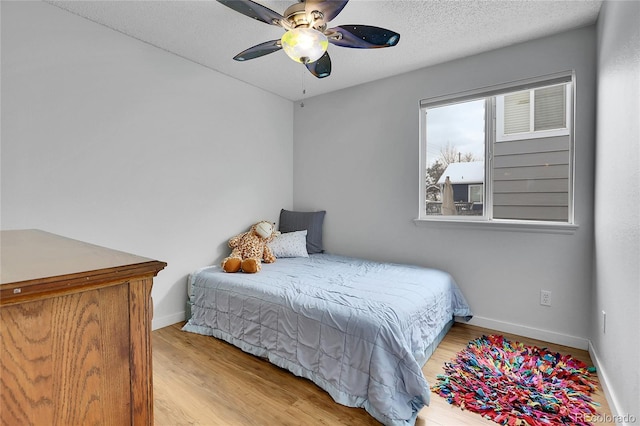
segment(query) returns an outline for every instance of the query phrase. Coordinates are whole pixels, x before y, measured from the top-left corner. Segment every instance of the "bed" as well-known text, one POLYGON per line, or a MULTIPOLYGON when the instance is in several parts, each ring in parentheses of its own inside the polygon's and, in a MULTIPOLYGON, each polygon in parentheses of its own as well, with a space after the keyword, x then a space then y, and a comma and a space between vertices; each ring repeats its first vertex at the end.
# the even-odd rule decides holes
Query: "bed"
POLYGON ((216 266, 201 268, 189 277, 189 301, 191 316, 183 330, 216 337, 232 344, 251 354, 266 358, 272 363, 310 380, 329 393, 336 402, 350 407, 361 407, 383 424, 395 426, 413 425, 419 410, 429 403, 429 385, 420 370, 451 326, 455 317, 470 319, 472 314, 461 292, 451 276, 443 271, 414 266, 376 262, 324 253, 314 253, 307 256, 280 258, 273 264, 264 265, 258 274, 226 273, 216 266))

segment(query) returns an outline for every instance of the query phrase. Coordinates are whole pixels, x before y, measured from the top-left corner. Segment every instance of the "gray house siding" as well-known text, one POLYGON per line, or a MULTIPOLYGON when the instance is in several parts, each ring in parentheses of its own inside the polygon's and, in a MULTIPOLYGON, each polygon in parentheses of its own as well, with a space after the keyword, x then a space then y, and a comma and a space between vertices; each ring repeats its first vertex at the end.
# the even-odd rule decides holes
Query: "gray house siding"
POLYGON ((569 213, 569 182, 571 163, 570 148, 571 136, 558 136, 554 137, 498 142, 494 143, 493 186, 493 214, 494 218, 533 220, 567 221, 569 213))

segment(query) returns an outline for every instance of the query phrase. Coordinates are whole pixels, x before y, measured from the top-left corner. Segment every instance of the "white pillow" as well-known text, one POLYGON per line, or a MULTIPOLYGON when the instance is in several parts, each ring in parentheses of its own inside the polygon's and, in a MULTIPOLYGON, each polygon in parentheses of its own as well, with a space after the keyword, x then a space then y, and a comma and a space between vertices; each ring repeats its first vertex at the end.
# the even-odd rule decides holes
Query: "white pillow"
POLYGON ((283 233, 278 236, 269 243, 268 244, 276 258, 299 257, 309 257, 306 246, 306 242, 307 230, 301 230, 303 231, 298 231, 283 233))

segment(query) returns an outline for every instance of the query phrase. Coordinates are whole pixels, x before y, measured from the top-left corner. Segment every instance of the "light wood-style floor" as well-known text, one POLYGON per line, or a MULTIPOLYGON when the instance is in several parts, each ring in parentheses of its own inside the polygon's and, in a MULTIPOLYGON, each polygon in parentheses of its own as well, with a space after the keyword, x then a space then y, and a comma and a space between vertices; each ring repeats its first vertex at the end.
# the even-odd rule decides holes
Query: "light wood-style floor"
MULTIPOLYGON (((362 409, 345 407, 334 402, 328 394, 311 382, 272 365, 267 361, 243 352, 233 346, 214 338, 181 331, 180 323, 153 332, 153 357, 155 413, 155 424, 159 426, 199 425, 207 426, 276 425, 381 425, 362 409)), ((444 362, 451 360, 470 340, 495 332, 482 328, 456 323, 422 370, 429 383, 435 383, 437 373, 441 375, 444 362)), ((450 405, 442 398, 432 392, 430 406, 420 411, 415 426, 438 425, 497 425, 479 415, 450 405)), ((547 348, 564 354, 569 353, 591 365, 589 354, 584 351, 503 333, 496 333, 521 342, 547 348)), ((595 395, 595 400, 601 404, 600 413, 610 418, 611 414, 601 389, 595 395)))

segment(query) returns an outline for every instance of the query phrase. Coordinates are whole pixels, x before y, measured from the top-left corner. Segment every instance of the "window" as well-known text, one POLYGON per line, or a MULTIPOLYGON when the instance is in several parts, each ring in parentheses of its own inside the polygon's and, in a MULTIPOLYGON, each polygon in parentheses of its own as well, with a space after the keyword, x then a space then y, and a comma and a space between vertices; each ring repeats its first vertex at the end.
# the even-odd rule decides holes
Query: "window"
POLYGON ((503 141, 529 139, 569 135, 570 111, 568 100, 570 96, 570 85, 565 83, 543 87, 537 89, 520 91, 496 96, 496 103, 497 141, 503 141))
POLYGON ((471 92, 421 101, 421 166, 420 219, 533 223, 545 222, 573 223, 572 183, 573 179, 573 140, 572 135, 573 75, 567 73, 559 75, 471 92))
POLYGON ((482 204, 483 202, 483 185, 469 185, 469 193, 468 197, 470 202, 482 204))
POLYGON ((442 209, 447 206, 445 198, 445 184, 448 176, 451 186, 452 200, 457 212, 464 211, 466 215, 483 216, 482 196, 477 200, 471 200, 470 186, 482 189, 485 178, 485 132, 486 102, 483 98, 468 101, 442 105, 431 108, 426 112, 426 137, 427 141, 425 182, 427 186, 425 201, 425 213, 431 216, 445 215, 453 210, 442 209))

